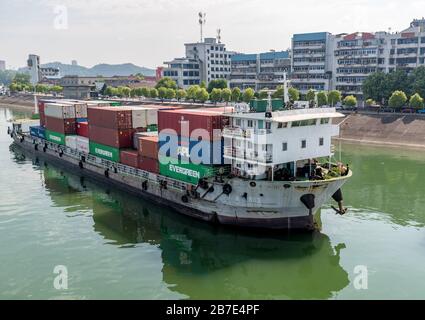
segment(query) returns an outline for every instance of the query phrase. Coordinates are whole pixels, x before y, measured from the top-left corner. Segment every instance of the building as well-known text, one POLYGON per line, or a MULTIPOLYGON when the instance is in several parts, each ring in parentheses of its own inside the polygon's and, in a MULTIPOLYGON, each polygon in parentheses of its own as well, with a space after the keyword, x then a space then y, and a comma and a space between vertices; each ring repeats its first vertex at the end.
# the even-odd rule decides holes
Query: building
POLYGON ((331 86, 333 56, 333 36, 327 32, 319 32, 317 33, 295 34, 292 39, 292 64, 291 71, 292 86, 298 89, 301 93, 305 94, 308 90, 312 89, 318 91, 329 90, 331 86))
POLYGON ((231 58, 230 88, 234 88, 237 87, 243 90, 247 88, 251 88, 257 91, 264 89, 276 89, 276 87, 282 84, 284 73, 289 74, 291 67, 290 55, 288 51, 280 51, 278 52, 272 51, 258 54, 234 54, 231 58))
POLYGON ((345 95, 355 95, 359 101, 364 100, 362 89, 363 82, 370 74, 379 71, 387 73, 400 69, 410 72, 420 66, 425 66, 425 18, 413 20, 408 28, 400 32, 393 33, 389 32, 364 32, 346 33, 335 35, 326 32, 318 33, 294 34, 292 41, 292 76, 292 85, 305 94, 310 88, 318 91, 339 90, 345 95))
POLYGON ((203 42, 189 43, 185 43, 185 57, 181 58, 177 58, 163 63, 167 65, 162 71, 162 76, 171 78, 176 81, 177 85, 182 88, 187 88, 192 85, 199 85, 203 80, 207 85, 211 80, 220 79, 225 79, 229 81, 231 69, 231 56, 235 53, 227 51, 223 43, 218 42, 216 38, 205 38, 203 42))
POLYGON ((95 80, 90 77, 66 76, 60 79, 60 84, 63 88, 63 95, 65 99, 72 99, 83 100, 91 98, 91 92, 95 90, 96 86, 95 80))
POLYGON ((40 64, 40 58, 38 55, 30 54, 28 59, 27 62, 27 72, 28 72, 30 76, 30 80, 31 84, 35 85, 43 80, 55 79, 59 79, 60 77, 60 71, 58 68, 48 67, 41 67, 40 64))
POLYGON ((6 69, 6 62, 4 60, 0 60, 0 71, 5 71, 6 69))

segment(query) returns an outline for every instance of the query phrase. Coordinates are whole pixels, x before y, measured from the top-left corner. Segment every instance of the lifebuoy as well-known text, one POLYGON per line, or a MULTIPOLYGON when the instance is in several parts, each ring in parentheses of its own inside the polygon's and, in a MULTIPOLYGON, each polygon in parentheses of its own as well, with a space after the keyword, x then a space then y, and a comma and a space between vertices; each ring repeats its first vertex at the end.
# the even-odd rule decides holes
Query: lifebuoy
POLYGON ((228 195, 232 192, 232 188, 230 184, 225 184, 223 187, 223 193, 227 195, 228 195))

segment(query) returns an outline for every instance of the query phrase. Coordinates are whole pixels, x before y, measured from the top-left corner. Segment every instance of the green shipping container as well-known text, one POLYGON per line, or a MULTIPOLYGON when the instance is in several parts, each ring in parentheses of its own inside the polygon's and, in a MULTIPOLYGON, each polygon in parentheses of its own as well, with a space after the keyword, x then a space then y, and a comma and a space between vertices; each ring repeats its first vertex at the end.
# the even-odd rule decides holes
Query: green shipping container
POLYGON ((193 184, 197 184, 199 180, 204 177, 209 177, 214 175, 217 170, 213 167, 199 164, 187 163, 180 163, 180 161, 167 157, 159 157, 159 168, 160 174, 177 180, 193 184))
POLYGON ((120 150, 117 148, 100 144, 91 141, 90 140, 89 145, 90 154, 97 156, 104 159, 116 162, 120 162, 120 150))
POLYGON ((148 125, 147 128, 147 132, 157 132, 158 130, 158 126, 155 124, 151 125, 148 125))
POLYGON ((48 130, 45 130, 45 134, 46 140, 50 141, 50 142, 62 145, 65 145, 65 136, 64 134, 48 130))
POLYGON ((121 106, 122 105, 121 102, 110 102, 110 105, 113 106, 121 106))
MULTIPOLYGON (((250 108, 256 111, 257 112, 265 112, 267 108, 268 101, 267 99, 264 99, 260 100, 251 100, 250 103, 250 108)), ((283 100, 281 99, 273 99, 271 100, 272 106, 272 111, 275 111, 283 109, 283 100)))

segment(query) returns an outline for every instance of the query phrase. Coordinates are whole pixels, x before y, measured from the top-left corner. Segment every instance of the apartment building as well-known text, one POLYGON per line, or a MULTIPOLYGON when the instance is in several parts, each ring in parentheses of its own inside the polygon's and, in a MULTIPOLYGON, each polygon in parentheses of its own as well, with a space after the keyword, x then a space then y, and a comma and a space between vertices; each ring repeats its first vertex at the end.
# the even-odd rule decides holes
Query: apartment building
POLYGON ((220 42, 215 38, 205 38, 202 42, 190 43, 185 43, 185 57, 180 58, 176 58, 170 61, 164 62, 167 66, 162 69, 162 76, 170 77, 175 80, 178 86, 186 89, 191 85, 200 84, 203 80, 208 85, 209 82, 216 79, 225 79, 229 81, 231 69, 231 56, 235 53, 226 50, 225 44, 220 42))
POLYGON ((264 89, 275 89, 282 84, 285 73, 289 74, 291 70, 291 63, 289 51, 272 51, 255 54, 234 54, 231 58, 230 88, 234 88, 237 87, 244 91, 247 88, 251 88, 257 91, 264 89))

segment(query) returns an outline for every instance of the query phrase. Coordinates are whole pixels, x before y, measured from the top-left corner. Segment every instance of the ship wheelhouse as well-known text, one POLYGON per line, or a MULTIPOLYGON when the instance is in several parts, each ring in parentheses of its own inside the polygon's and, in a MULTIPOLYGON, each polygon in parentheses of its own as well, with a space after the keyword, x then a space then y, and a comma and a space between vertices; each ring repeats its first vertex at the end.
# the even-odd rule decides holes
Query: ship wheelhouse
POLYGON ((311 108, 295 109, 271 112, 251 112, 237 107, 233 113, 226 114, 230 119, 230 124, 224 129, 223 134, 225 141, 224 156, 231 165, 232 173, 239 177, 254 180, 285 181, 298 180, 306 180, 324 178, 331 168, 331 160, 334 150, 331 140, 333 136, 339 136, 339 126, 332 123, 334 118, 345 117, 340 113, 336 112, 335 108, 311 108))

